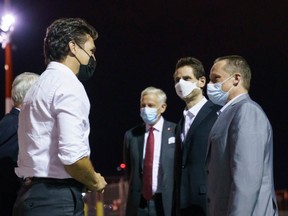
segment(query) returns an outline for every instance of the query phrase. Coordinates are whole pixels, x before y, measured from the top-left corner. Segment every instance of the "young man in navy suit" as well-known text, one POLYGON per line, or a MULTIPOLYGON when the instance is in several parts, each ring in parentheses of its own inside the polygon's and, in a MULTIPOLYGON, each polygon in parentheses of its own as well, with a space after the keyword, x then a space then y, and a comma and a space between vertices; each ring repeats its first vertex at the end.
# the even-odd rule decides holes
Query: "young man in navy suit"
POLYGON ((183 112, 183 116, 178 123, 176 133, 175 171, 174 208, 173 215, 190 216, 206 216, 206 184, 205 161, 209 132, 214 123, 217 118, 216 112, 220 109, 220 106, 214 104, 205 98, 203 92, 206 82, 204 67, 200 61, 193 57, 186 57, 178 60, 174 75, 175 87, 177 95, 187 104, 183 112))
POLYGON ((175 124, 164 119, 162 115, 165 111, 167 106, 166 101, 166 94, 160 89, 152 87, 148 87, 142 91, 140 102, 140 114, 144 122, 143 124, 138 125, 130 130, 126 131, 124 141, 124 159, 127 169, 127 175, 129 182, 129 189, 126 207, 126 216, 171 216, 171 212, 173 187, 173 169, 174 159, 175 137, 174 133, 175 129, 175 124), (149 181, 146 177, 148 173, 145 168, 147 163, 148 152, 152 152, 148 148, 148 136, 150 129, 154 140, 154 145, 152 149, 153 153, 151 157, 153 160, 150 172, 150 184, 148 184, 150 191, 150 197, 144 187, 149 181))

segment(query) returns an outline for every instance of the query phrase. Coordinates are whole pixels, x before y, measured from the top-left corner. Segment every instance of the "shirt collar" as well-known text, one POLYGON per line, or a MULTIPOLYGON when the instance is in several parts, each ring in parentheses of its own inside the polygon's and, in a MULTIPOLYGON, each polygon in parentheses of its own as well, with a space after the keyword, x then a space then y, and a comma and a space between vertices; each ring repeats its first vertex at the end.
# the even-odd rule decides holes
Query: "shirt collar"
POLYGON ((185 109, 183 112, 184 118, 187 115, 191 117, 191 118, 197 115, 197 114, 205 103, 207 102, 207 100, 204 96, 198 103, 193 106, 188 110, 185 109))
POLYGON ((66 65, 55 61, 51 61, 48 65, 46 70, 56 70, 60 72, 58 73, 63 73, 68 76, 70 76, 76 78, 77 78, 73 71, 67 66, 66 65))
POLYGON ((239 95, 234 98, 224 105, 217 113, 219 116, 220 114, 221 113, 229 106, 229 105, 233 103, 236 99, 245 94, 246 94, 248 93, 243 93, 239 95))
MULTIPOLYGON (((162 129, 164 122, 164 118, 161 116, 157 123, 153 126, 154 129, 158 131, 162 131, 162 129)), ((149 130, 151 126, 147 124, 145 124, 146 126, 146 131, 150 131, 149 130)))

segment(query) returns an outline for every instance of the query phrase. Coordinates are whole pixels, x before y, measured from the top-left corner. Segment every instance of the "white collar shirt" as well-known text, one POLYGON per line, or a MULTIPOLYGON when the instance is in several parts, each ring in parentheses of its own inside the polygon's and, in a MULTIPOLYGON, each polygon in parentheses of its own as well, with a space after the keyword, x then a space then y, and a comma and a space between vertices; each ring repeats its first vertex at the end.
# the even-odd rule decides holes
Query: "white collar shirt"
POLYGON ((234 98, 227 103, 217 112, 218 116, 231 104, 234 102, 232 101, 234 101, 241 96, 245 94, 246 94, 248 93, 243 93, 239 95, 234 98))
POLYGON ((86 156, 90 157, 90 150, 88 137, 90 130, 89 117, 90 103, 85 90, 82 84, 71 70, 63 64, 56 62, 50 62, 46 69, 35 84, 28 91, 23 102, 19 118, 19 127, 18 131, 19 143, 18 166, 15 170, 18 177, 30 177, 34 176, 38 177, 65 178, 72 178, 64 169, 64 165, 70 165, 82 158, 86 156))
POLYGON ((201 101, 200 101, 189 109, 190 110, 185 110, 183 111, 183 115, 185 120, 184 121, 184 125, 181 137, 182 137, 182 142, 186 137, 188 132, 196 116, 200 110, 207 101, 207 100, 204 96, 201 101))
MULTIPOLYGON (((153 193, 160 192, 159 189, 160 187, 161 189, 161 168, 160 161, 161 151, 162 135, 164 120, 164 119, 161 115, 161 117, 157 123, 153 126, 154 130, 153 129, 154 139, 154 150, 152 178, 152 189, 153 193), (158 178, 159 175, 159 180, 158 178)), ((143 157, 143 161, 144 161, 146 150, 146 145, 149 132, 150 126, 146 124, 146 130, 144 140, 143 157)))

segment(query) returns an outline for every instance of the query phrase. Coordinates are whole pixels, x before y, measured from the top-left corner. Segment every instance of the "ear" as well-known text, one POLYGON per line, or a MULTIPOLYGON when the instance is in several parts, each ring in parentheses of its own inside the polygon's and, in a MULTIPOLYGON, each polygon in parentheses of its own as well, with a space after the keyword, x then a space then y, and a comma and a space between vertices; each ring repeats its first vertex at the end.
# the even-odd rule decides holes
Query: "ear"
POLYGON ((161 115, 163 113, 164 113, 167 107, 167 104, 165 103, 163 103, 160 108, 161 115))
POLYGON ((197 87, 203 88, 205 86, 206 82, 206 78, 207 77, 203 76, 199 78, 198 84, 199 86, 197 87))
POLYGON ((75 42, 74 41, 70 41, 68 44, 71 54, 72 52, 75 56, 76 55, 77 47, 75 42))
POLYGON ((240 83, 241 79, 242 78, 240 73, 236 73, 235 72, 234 77, 233 85, 236 86, 240 83))

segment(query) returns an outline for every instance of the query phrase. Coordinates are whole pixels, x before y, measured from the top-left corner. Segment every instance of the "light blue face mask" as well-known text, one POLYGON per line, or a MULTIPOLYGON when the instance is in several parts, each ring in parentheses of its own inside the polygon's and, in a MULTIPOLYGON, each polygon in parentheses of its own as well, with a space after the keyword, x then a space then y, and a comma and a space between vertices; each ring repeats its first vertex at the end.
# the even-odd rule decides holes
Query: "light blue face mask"
POLYGON ((229 94, 229 92, 234 86, 231 87, 228 92, 223 91, 222 88, 223 83, 224 83, 230 79, 230 78, 234 77, 232 76, 228 78, 227 79, 220 83, 214 83, 212 84, 208 83, 207 86, 207 94, 210 100, 215 104, 217 104, 223 106, 227 102, 229 94))
POLYGON ((140 109, 140 115, 145 123, 149 125, 151 125, 155 123, 157 121, 158 117, 157 110, 156 108, 145 107, 140 109))

